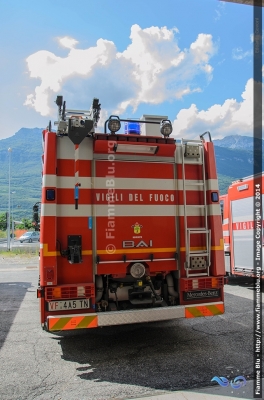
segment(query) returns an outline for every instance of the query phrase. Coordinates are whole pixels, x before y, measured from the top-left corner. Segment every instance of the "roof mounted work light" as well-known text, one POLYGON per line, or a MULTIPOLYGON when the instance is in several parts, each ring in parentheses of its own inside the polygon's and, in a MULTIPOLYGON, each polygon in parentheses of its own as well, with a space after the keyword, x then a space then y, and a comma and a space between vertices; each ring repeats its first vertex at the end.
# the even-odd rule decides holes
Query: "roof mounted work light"
POLYGON ((162 120, 160 124, 160 130, 161 134, 165 137, 169 137, 172 132, 173 128, 172 127, 171 121, 169 120, 162 120))
POLYGON ((121 124, 120 120, 118 116, 115 116, 111 115, 108 122, 108 129, 112 132, 110 133, 114 133, 116 132, 121 128, 121 124))

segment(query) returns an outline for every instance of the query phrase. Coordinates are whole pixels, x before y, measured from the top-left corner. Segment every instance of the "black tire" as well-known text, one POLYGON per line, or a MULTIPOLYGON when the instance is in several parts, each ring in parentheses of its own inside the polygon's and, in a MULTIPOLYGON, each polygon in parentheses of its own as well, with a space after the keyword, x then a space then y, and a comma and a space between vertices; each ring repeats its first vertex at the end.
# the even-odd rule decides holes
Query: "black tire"
POLYGON ((29 239, 29 243, 32 243, 32 239, 29 239))
POLYGON ((20 241, 20 243, 23 243, 23 241, 20 241))

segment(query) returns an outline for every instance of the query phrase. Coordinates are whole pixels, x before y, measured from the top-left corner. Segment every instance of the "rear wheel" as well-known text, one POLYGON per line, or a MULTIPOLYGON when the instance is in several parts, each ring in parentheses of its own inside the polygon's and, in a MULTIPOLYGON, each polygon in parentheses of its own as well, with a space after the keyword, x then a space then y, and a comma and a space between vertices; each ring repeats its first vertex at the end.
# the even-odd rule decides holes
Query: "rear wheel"
POLYGON ((29 243, 32 243, 32 239, 29 239, 29 243))

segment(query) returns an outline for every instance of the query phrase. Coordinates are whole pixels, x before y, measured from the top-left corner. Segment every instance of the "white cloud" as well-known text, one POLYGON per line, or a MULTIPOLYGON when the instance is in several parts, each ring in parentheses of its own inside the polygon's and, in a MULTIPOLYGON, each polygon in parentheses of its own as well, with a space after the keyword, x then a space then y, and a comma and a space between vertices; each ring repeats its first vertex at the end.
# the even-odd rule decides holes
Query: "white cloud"
POLYGON ((198 138, 199 135, 206 131, 210 131, 212 135, 213 139, 221 138, 230 135, 238 134, 251 136, 253 133, 253 79, 249 79, 246 84, 244 92, 241 95, 242 99, 239 103, 236 99, 227 99, 222 105, 218 104, 213 105, 206 110, 199 111, 196 105, 192 104, 188 109, 183 109, 179 112, 174 121, 173 126, 174 126, 173 133, 177 138, 188 138, 193 139, 198 138))
POLYGON ((77 43, 78 45, 78 41, 77 41, 74 39, 67 36, 66 37, 60 38, 58 40, 62 47, 69 48, 69 49, 74 48, 77 43))
POLYGON ((97 41, 95 46, 85 49, 76 49, 77 40, 66 36, 58 40, 60 45, 70 50, 66 57, 60 57, 48 51, 43 50, 30 55, 26 60, 30 77, 40 79, 40 84, 35 88, 34 93, 29 93, 24 104, 33 108, 42 115, 49 116, 54 108, 54 100, 57 94, 64 94, 65 98, 71 101, 70 108, 80 108, 80 103, 86 103, 91 101, 92 97, 99 97, 103 107, 115 112, 122 113, 130 106, 135 111, 140 103, 159 104, 166 100, 179 99, 191 93, 203 90, 196 83, 197 75, 205 78, 204 85, 211 79, 213 71, 210 60, 217 50, 211 35, 202 33, 185 49, 180 49, 177 42, 178 28, 169 29, 165 27, 151 27, 144 29, 135 24, 131 27, 130 44, 123 52, 118 52, 114 43, 101 38, 97 41))
POLYGON ((218 4, 215 10, 216 15, 215 20, 216 21, 220 20, 220 18, 221 18, 224 13, 225 15, 225 3, 218 3, 218 4))
POLYGON ((252 57, 253 53, 253 51, 252 50, 248 51, 242 51, 244 50, 240 47, 233 49, 232 54, 233 59, 239 60, 243 59, 247 57, 252 57))

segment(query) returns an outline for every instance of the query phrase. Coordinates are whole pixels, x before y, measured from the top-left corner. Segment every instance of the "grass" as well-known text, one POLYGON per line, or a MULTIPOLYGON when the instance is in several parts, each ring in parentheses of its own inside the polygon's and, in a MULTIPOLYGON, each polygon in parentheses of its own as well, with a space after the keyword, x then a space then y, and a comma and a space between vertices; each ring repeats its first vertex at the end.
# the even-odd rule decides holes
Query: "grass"
POLYGON ((25 248, 23 249, 16 249, 8 251, 6 250, 0 250, 0 256, 9 257, 11 258, 17 256, 17 255, 27 257, 34 257, 39 255, 39 249, 25 248))

